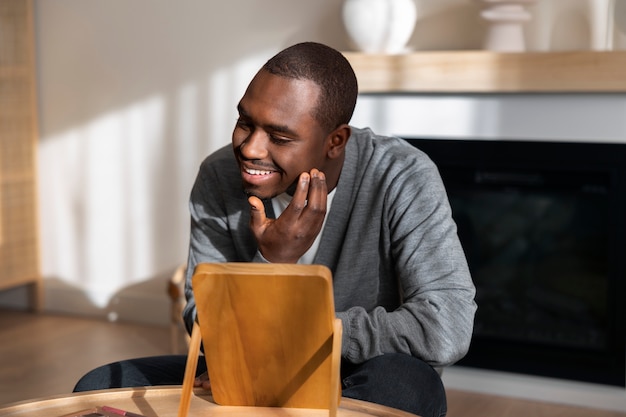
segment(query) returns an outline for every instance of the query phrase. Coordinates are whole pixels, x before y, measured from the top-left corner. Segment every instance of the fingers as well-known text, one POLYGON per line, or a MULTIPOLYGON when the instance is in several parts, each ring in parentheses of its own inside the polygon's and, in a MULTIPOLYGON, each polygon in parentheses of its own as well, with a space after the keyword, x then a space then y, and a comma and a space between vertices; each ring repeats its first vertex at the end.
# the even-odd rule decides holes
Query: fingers
MULTIPOLYGON (((309 191, 309 186, 311 178, 310 173, 304 172, 300 174, 297 186, 289 206, 290 211, 297 213, 297 215, 302 212, 307 204, 307 202, 309 191)), ((287 214, 289 217, 290 215, 288 212, 287 214)))
POLYGON ((194 387, 201 387, 205 389, 210 389, 210 381, 208 377, 208 372, 204 372, 196 377, 194 380, 194 387))
POLYGON ((210 380, 204 380, 206 381, 202 381, 201 387, 205 390, 207 391, 211 391, 211 385, 210 380))
POLYGON ((300 216, 308 212, 314 212, 325 211, 326 207, 327 193, 327 187, 324 173, 316 169, 312 169, 310 173, 303 172, 300 176, 295 192, 289 207, 300 216))
POLYGON ((208 391, 212 390, 211 389, 211 385, 210 380, 206 379, 203 380, 199 378, 196 378, 194 381, 194 387, 200 387, 205 390, 208 391))
POLYGON ((308 194, 307 209, 315 212, 326 211, 327 198, 328 192, 324 173, 314 168, 311 172, 311 179, 308 194))
POLYGON ((257 197, 251 195, 248 199, 251 210, 250 227, 255 230, 259 229, 265 224, 266 220, 265 208, 262 201, 257 197))
POLYGON ((264 258, 270 262, 294 263, 310 248, 321 229, 326 214, 327 194, 327 188, 324 174, 316 169, 312 169, 310 173, 304 172, 299 176, 292 199, 283 212, 275 219, 267 219, 263 202, 258 198, 251 195, 248 199, 251 213, 250 228, 256 239, 259 251, 264 258))

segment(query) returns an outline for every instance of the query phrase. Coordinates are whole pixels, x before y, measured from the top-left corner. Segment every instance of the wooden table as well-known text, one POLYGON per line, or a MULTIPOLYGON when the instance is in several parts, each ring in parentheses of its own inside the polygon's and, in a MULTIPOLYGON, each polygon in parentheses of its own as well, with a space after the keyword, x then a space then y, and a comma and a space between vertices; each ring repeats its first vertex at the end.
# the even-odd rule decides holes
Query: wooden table
MULTIPOLYGON (((177 417, 181 389, 180 385, 166 387, 152 387, 125 389, 116 389, 73 394, 62 396, 56 396, 10 404, 0 408, 0 417, 16 416, 41 417, 58 417, 82 410, 98 406, 108 406, 139 414, 148 417, 177 417)), ((209 416, 248 417, 252 415, 263 417, 271 417, 275 416, 286 417, 296 417, 327 416, 328 412, 324 410, 304 409, 291 409, 252 407, 225 407, 215 404, 211 395, 202 389, 196 389, 192 397, 189 414, 190 417, 209 416)), ((372 403, 342 397, 337 416, 342 417, 376 416, 405 417, 415 417, 413 414, 372 403)))

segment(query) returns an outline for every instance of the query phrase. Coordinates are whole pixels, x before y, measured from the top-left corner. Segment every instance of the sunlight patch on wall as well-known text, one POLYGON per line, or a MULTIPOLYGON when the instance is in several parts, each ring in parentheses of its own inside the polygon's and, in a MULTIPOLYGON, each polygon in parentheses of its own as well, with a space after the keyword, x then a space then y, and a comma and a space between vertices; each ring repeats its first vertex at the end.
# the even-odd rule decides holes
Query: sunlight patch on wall
POLYGON ((209 141, 209 151, 211 152, 223 146, 231 143, 232 132, 237 118, 236 108, 239 101, 244 94, 248 85, 254 76, 267 60, 278 51, 272 50, 265 50, 246 57, 228 66, 213 71, 209 76, 207 82, 207 92, 209 107, 206 118, 209 141))
POLYGON ((42 256, 42 272, 45 277, 57 277, 77 287, 88 287, 87 295, 97 306, 104 306, 119 289, 153 272, 152 246, 154 225, 154 190, 160 185, 153 182, 154 173, 165 167, 155 165, 154 153, 160 151, 164 137, 165 102, 161 96, 154 96, 102 116, 85 124, 42 140, 40 148, 40 185, 42 256))
POLYGON ((226 67, 213 72, 209 78, 207 85, 207 94, 210 105, 206 120, 210 151, 215 150, 229 143, 230 143, 232 130, 234 126, 236 114, 233 93, 233 81, 231 78, 232 74, 226 67))
POLYGON ((44 278, 54 278, 86 295, 86 302, 101 308, 114 308, 115 299, 121 292, 144 280, 162 277, 173 267, 186 261, 189 220, 187 201, 201 161, 214 150, 229 144, 237 115, 236 106, 253 76, 274 51, 260 52, 211 71, 205 79, 190 79, 161 94, 156 94, 100 115, 70 129, 42 138, 40 144, 40 178, 42 271, 44 278))
POLYGON ((189 178, 190 180, 188 187, 184 187, 185 193, 180 193, 177 197, 181 203, 185 203, 188 198, 188 191, 191 187, 194 176, 197 171, 198 165, 197 157, 195 152, 200 134, 199 129, 199 114, 200 110, 199 95, 199 89, 197 83, 189 82, 180 86, 177 92, 175 112, 176 110, 176 145, 177 165, 179 168, 179 175, 183 178, 189 178))

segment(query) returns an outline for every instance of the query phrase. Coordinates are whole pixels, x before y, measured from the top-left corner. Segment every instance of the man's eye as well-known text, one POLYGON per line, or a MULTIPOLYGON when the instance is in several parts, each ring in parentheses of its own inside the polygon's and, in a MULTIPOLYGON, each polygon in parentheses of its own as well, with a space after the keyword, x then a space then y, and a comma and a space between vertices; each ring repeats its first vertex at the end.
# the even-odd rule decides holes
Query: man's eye
POLYGON ((285 138, 280 137, 273 135, 270 134, 269 137, 272 142, 279 145, 286 144, 290 142, 290 140, 285 138))
POLYGON ((236 127, 247 130, 250 130, 251 128, 251 127, 250 123, 240 119, 238 119, 236 123, 236 127))

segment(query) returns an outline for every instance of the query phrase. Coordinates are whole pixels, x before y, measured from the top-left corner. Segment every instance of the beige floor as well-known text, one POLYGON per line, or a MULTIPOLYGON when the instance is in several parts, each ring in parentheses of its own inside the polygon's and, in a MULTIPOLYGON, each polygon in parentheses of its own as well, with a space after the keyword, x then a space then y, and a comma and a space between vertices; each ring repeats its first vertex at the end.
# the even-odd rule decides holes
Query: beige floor
MULTIPOLYGON (((166 354, 170 352, 169 328, 122 323, 114 323, 66 316, 40 315, 14 311, 0 310, 0 406, 13 402, 71 392, 75 382, 87 371, 104 363, 133 357, 166 354)), ((448 391, 449 417, 609 417, 626 417, 626 413, 612 412, 548 404, 537 402, 456 391, 448 391)))

